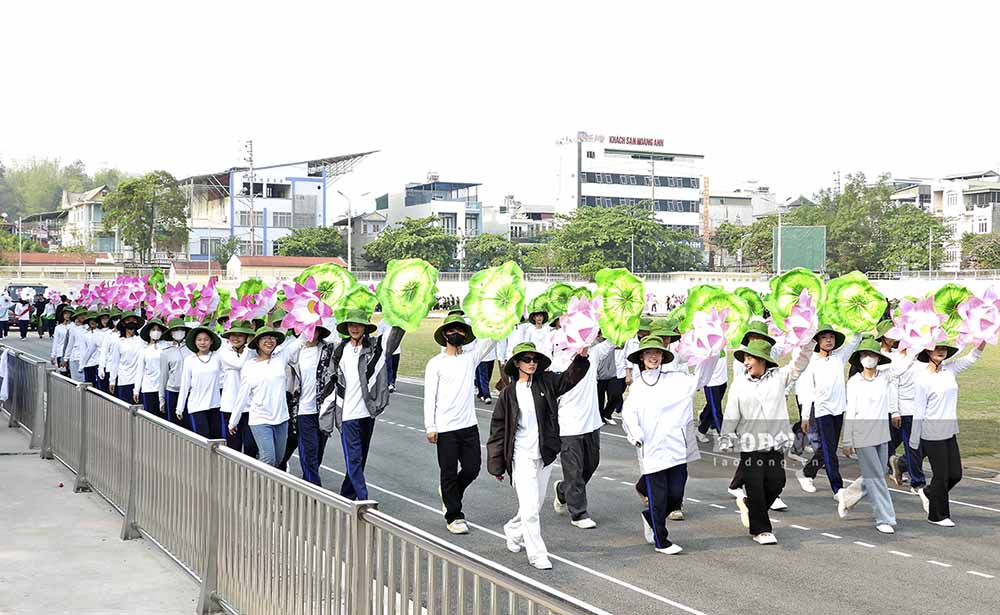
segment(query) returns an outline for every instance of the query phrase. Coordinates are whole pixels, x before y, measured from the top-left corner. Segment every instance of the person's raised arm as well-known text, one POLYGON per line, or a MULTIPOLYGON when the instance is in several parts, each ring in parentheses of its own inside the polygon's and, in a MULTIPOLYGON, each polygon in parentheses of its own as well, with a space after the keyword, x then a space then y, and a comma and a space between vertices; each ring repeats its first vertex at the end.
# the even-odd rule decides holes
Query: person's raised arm
POLYGON ((435 361, 432 359, 427 365, 425 369, 424 388, 424 396, 423 403, 425 428, 427 440, 431 443, 436 443, 437 439, 438 427, 436 423, 437 397, 439 386, 440 375, 435 361))
POLYGON ((978 346, 973 348, 971 352, 960 358, 954 359, 943 364, 942 368, 947 370, 957 375, 969 369, 981 356, 985 346, 985 342, 981 342, 978 346))

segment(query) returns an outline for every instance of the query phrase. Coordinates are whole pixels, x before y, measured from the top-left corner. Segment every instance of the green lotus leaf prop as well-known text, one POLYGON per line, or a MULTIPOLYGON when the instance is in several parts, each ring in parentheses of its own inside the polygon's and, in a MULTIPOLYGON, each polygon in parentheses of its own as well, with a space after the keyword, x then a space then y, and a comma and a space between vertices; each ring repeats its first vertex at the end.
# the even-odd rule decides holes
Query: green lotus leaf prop
POLYGON ((333 262, 310 266, 303 271, 293 280, 301 285, 307 278, 313 277, 316 283, 318 292, 322 300, 334 309, 338 307, 342 298, 357 284, 356 277, 345 268, 333 262))
POLYGON ((482 270, 473 275, 469 282, 469 291, 462 303, 463 308, 472 323, 473 331, 478 339, 502 340, 508 337, 520 321, 524 309, 526 290, 523 271, 514 261, 507 261, 501 265, 482 270))
POLYGON ((570 297, 575 297, 588 300, 593 298, 593 293, 588 287, 584 286, 580 286, 573 289, 570 297))
POLYGON ((645 304, 645 290, 643 282, 624 268, 610 269, 606 268, 597 272, 595 279, 598 288, 595 296, 601 298, 601 310, 599 321, 603 335, 615 345, 621 347, 636 334, 645 304))
POLYGON ((544 293, 537 296, 528 303, 527 312, 529 315, 536 312, 546 312, 551 320, 554 312, 548 302, 548 295, 544 293))
POLYGON ((146 283, 159 293, 162 294, 165 292, 167 283, 164 272, 160 267, 155 267, 149 277, 146 283))
POLYGON ((699 285, 690 289, 684 306, 685 310, 679 325, 679 331, 684 333, 692 329, 694 325, 695 315, 700 312, 707 313, 714 309, 719 312, 726 311, 726 321, 728 325, 726 335, 729 346, 734 348, 738 347, 747 329, 751 314, 751 309, 747 302, 739 296, 720 287, 709 285, 699 285))
POLYGON ((241 299, 248 295, 258 294, 265 288, 265 284, 261 279, 253 277, 242 282, 235 291, 237 299, 241 299))
POLYGON ((821 306, 825 297, 823 280, 813 271, 799 267, 788 271, 781 275, 773 277, 770 282, 771 292, 765 304, 765 308, 769 311, 774 321, 779 327, 783 327, 785 319, 790 315, 792 309, 797 303, 802 290, 806 289, 812 297, 815 305, 821 306))
POLYGON ((231 310, 231 294, 229 290, 217 287, 216 288, 219 298, 219 303, 216 316, 218 318, 225 316, 228 316, 231 310))
POLYGON ((754 316, 762 316, 765 308, 764 304, 759 293, 748 287, 738 287, 732 292, 736 295, 740 297, 746 302, 754 316))
POLYGON ((830 324, 843 332, 858 333, 873 331, 884 313, 887 304, 884 296, 874 288, 863 273, 854 271, 829 281, 825 288, 825 298, 819 313, 819 320, 830 324))
POLYGON ((336 321, 339 322, 346 318, 349 312, 361 310, 370 319, 375 310, 378 300, 375 294, 366 286, 357 282, 354 287, 342 296, 333 314, 336 321))
POLYGON ((958 328, 962 321, 957 309, 959 305, 972 295, 971 291, 966 287, 953 283, 948 283, 941 287, 934 295, 934 307, 937 312, 945 316, 946 320, 942 326, 950 338, 958 335, 958 328))
POLYGON ((376 290, 376 297, 381 305, 384 319, 388 325, 401 327, 408 332, 415 331, 434 305, 437 289, 438 270, 422 259, 392 259, 387 266, 385 275, 376 290))
POLYGON ((546 291, 546 295, 549 305, 553 312, 552 316, 565 314, 568 308, 568 305, 574 289, 571 285, 560 282, 551 285, 546 291))
POLYGON ((666 317, 667 320, 671 320, 678 323, 683 319, 687 309, 685 304, 681 304, 676 307, 669 312, 666 317))

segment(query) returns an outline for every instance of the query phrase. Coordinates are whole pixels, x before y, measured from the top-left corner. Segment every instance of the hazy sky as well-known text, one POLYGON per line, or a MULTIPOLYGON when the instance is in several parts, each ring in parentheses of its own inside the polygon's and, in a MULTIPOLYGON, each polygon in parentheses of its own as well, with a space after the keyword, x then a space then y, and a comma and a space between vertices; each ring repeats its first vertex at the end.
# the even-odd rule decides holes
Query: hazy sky
POLYGON ((81 158, 92 171, 107 164, 135 172, 164 168, 179 177, 241 165, 241 142, 253 138, 258 165, 375 149, 382 150, 337 187, 350 194, 394 192, 434 170, 444 179, 482 182, 487 198, 511 192, 527 202, 553 201, 556 183, 555 140, 578 132, 662 137, 668 150, 704 154, 713 188, 730 187, 750 178, 767 183, 783 197, 828 187, 834 170, 931 176, 1000 166, 1000 133, 998 83, 1000 4, 989 2, 609 2, 220 2, 4 2, 1 7, 0 160, 35 157, 81 158))

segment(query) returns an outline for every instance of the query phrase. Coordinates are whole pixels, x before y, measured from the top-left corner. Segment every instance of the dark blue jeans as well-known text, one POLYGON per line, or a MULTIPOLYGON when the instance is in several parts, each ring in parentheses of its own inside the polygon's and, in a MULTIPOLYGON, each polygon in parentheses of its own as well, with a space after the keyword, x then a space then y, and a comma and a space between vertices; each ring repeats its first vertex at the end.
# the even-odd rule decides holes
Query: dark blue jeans
POLYGON ((916 488, 924 487, 927 482, 926 477, 922 469, 924 455, 921 448, 912 449, 909 444, 913 416, 901 416, 901 425, 899 429, 890 427, 891 439, 889 445, 889 455, 895 455, 898 447, 901 443, 904 448, 904 455, 900 462, 900 466, 903 471, 909 474, 911 487, 916 488))
POLYGON ((133 384, 116 386, 115 391, 115 395, 118 399, 123 401, 128 404, 133 404, 134 386, 133 384))
POLYGON ((98 372, 98 366, 94 366, 90 367, 84 367, 84 374, 85 382, 89 384, 93 387, 97 388, 99 383, 98 372))
POLYGON ((191 430, 205 438, 216 439, 221 437, 221 433, 219 429, 221 424, 221 414, 218 408, 209 409, 209 410, 190 413, 188 416, 191 430))
POLYGON ((475 375, 475 381, 478 397, 484 399, 491 397, 489 385, 493 374, 494 360, 482 361, 477 367, 475 375))
POLYGON ((721 425, 723 413, 722 401, 724 397, 727 386, 724 382, 723 384, 714 386, 705 386, 704 391, 706 398, 706 403, 699 417, 698 431, 703 434, 706 434, 710 428, 715 429, 717 433, 721 432, 721 425))
POLYGON ((833 491, 835 494, 843 487, 843 483, 839 468, 839 460, 837 454, 837 450, 840 441, 843 424, 843 414, 835 416, 830 415, 815 417, 815 422, 821 441, 821 445, 812 458, 806 465, 803 471, 805 475, 811 478, 815 478, 820 468, 824 466, 833 491))
POLYGON ((364 474, 370 444, 375 424, 375 418, 365 418, 353 420, 343 421, 341 425, 341 441, 345 459, 346 475, 341 486, 340 495, 352 500, 368 500, 368 491, 364 474))
POLYGON ((186 413, 184 418, 180 419, 177 418, 175 413, 177 408, 179 396, 179 392, 167 390, 165 392, 165 402, 167 415, 167 419, 174 424, 184 428, 190 429, 191 425, 189 420, 187 420, 186 413))
POLYGON ((145 411, 158 417, 163 418, 164 416, 160 405, 159 394, 158 392, 143 392, 141 395, 142 406, 145 411))
POLYGON ((229 434, 229 422, 231 418, 231 413, 225 412, 220 412, 221 418, 221 427, 222 433, 227 441, 227 447, 231 449, 242 453, 250 457, 257 458, 259 453, 257 445, 249 426, 249 413, 245 412, 242 414, 235 434, 229 434))
POLYGON ((322 462, 328 437, 319 431, 318 414, 310 414, 297 416, 298 436, 298 450, 303 479, 318 486, 322 486, 320 475, 320 466, 322 462))
POLYGON ((643 476, 648 504, 647 509, 642 512, 643 517, 652 529, 656 548, 666 548, 671 546, 666 525, 666 519, 671 510, 680 510, 688 474, 686 463, 643 476))

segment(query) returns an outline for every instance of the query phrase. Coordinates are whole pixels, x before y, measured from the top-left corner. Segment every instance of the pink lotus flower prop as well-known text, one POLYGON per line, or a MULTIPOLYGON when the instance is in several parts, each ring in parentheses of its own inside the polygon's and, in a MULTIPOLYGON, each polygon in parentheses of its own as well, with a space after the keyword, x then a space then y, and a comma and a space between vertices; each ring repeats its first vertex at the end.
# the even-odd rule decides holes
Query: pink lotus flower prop
POLYGON ((769 334, 775 339, 775 343, 773 347, 777 352, 779 357, 787 356, 795 346, 787 341, 786 332, 782 330, 774 323, 773 318, 769 316, 765 322, 767 323, 769 334))
POLYGON ((692 316, 692 326, 682 335, 677 347, 677 354, 691 366, 699 365, 710 359, 719 357, 728 343, 727 332, 729 325, 726 319, 729 313, 728 309, 719 310, 712 308, 709 312, 699 311, 692 316))
POLYGON ((886 337, 899 340, 899 349, 904 350, 912 350, 918 352, 924 350, 933 350, 937 344, 947 339, 947 334, 942 326, 947 317, 935 311, 934 304, 934 297, 931 296, 917 302, 906 300, 901 301, 899 315, 893 319, 893 328, 886 332, 886 337))
POLYGON ((784 322, 785 335, 783 340, 790 348, 804 345, 813 339, 818 328, 818 309, 812 296, 807 289, 803 289, 796 304, 791 310, 784 322))
POLYGON ((957 339, 958 343, 962 345, 969 344, 976 346, 983 342, 997 344, 1000 333, 1000 299, 991 287, 985 291, 981 297, 972 296, 958 306, 957 310, 962 321, 959 325, 957 339))
POLYGON ((600 332, 599 315, 601 302, 600 298, 590 299, 583 299, 576 297, 572 297, 569 302, 567 312, 559 319, 560 327, 556 332, 554 342, 557 348, 568 351, 577 352, 592 345, 600 332))
POLYGON ((332 308, 321 300, 315 279, 311 276, 302 283, 286 284, 284 289, 286 298, 281 307, 287 312, 281 323, 281 328, 292 329, 304 339, 312 339, 317 326, 322 324, 324 319, 330 317, 333 312, 332 308))
POLYGON ((43 295, 48 302, 54 305, 60 304, 61 300, 61 296, 60 292, 56 288, 49 287, 44 291, 43 295))
POLYGON ((199 319, 203 319, 210 315, 214 314, 218 307, 220 299, 218 292, 216 288, 217 278, 213 276, 208 283, 196 292, 196 298, 193 297, 192 305, 189 310, 189 315, 193 316, 199 319))
POLYGON ((256 295, 247 295, 240 299, 233 297, 231 299, 231 306, 229 323, 240 320, 249 321, 255 319, 256 301, 255 303, 256 295))

